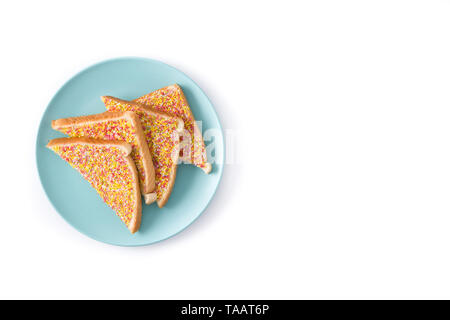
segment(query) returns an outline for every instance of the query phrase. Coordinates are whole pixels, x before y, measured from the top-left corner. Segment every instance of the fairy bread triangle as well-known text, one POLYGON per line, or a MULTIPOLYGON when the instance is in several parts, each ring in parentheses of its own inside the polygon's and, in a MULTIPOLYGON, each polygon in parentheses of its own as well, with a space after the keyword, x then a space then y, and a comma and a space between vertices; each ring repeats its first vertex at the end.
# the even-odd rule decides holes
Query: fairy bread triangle
POLYGON ((142 210, 138 174, 133 159, 129 156, 133 149, 128 143, 121 141, 111 141, 81 137, 82 138, 59 138, 50 141, 47 146, 78 171, 95 189, 106 204, 108 204, 127 227, 131 233, 135 233, 140 227, 142 210))
POLYGON ((187 154, 183 154, 183 161, 191 163, 200 168, 206 173, 210 173, 211 169, 211 164, 207 162, 207 158, 205 146, 201 131, 198 126, 187 100, 180 86, 175 84, 157 90, 133 100, 157 110, 168 113, 173 116, 180 117, 184 122, 184 126, 191 141, 188 145, 187 154))

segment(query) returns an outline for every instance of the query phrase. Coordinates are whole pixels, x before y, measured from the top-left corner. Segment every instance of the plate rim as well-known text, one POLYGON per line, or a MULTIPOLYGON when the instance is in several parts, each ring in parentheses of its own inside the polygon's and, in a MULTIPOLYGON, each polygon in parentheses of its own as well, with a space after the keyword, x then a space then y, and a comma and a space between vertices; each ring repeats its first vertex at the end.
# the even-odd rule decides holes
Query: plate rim
POLYGON ((185 230, 200 218, 208 207, 215 196, 221 182, 223 176, 223 172, 225 167, 224 162, 226 158, 226 149, 224 133, 219 117, 215 109, 213 104, 208 96, 198 84, 190 77, 178 69, 162 61, 150 58, 135 56, 123 56, 101 60, 86 67, 76 73, 63 83, 63 84, 54 94, 47 105, 40 119, 35 144, 36 144, 35 153, 35 164, 41 186, 48 200, 53 208, 63 220, 80 233, 87 237, 96 241, 110 245, 122 247, 136 247, 147 246, 167 240, 176 236, 185 230), (161 64, 175 71, 180 73, 193 83, 207 99, 216 118, 221 134, 223 150, 222 153, 221 162, 218 166, 220 172, 219 173, 217 184, 215 186, 212 194, 203 208, 192 221, 176 232, 164 238, 154 241, 146 243, 130 244, 114 243, 100 239, 95 236, 88 234, 74 225, 69 221, 66 218, 55 206, 49 195, 47 190, 44 185, 42 175, 39 169, 39 160, 38 156, 39 148, 39 144, 44 118, 50 106, 62 90, 64 90, 70 82, 85 72, 104 64, 119 61, 121 60, 133 60, 161 64))

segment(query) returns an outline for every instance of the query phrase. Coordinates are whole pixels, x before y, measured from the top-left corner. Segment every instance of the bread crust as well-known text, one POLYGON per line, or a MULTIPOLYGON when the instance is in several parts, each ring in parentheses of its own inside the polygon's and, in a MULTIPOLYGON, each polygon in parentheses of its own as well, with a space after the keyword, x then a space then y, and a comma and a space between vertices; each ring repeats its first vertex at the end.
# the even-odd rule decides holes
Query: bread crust
MULTIPOLYGON (((158 115, 163 117, 166 119, 176 119, 178 124, 177 125, 177 132, 179 133, 184 130, 184 122, 181 118, 173 116, 167 113, 160 111, 154 109, 146 105, 133 101, 129 101, 110 96, 102 96, 101 98, 104 103, 106 99, 114 100, 120 103, 132 105, 133 107, 147 115, 152 116, 156 116, 158 115)), ((169 198, 175 183, 177 169, 177 165, 179 158, 179 149, 174 155, 172 159, 172 166, 170 169, 171 174, 168 183, 167 188, 161 198, 156 201, 158 206, 158 207, 162 208, 167 202, 169 198)), ((146 201, 148 205, 154 201, 146 201)), ((149 198, 143 197, 147 200, 149 198)))
POLYGON ((130 122, 135 129, 136 135, 136 142, 138 151, 141 155, 145 177, 144 181, 141 185, 141 191, 143 195, 153 192, 155 188, 155 174, 152 159, 139 117, 134 112, 128 111, 123 112, 106 112, 92 115, 75 117, 53 120, 52 123, 52 128, 59 131, 64 128, 77 127, 102 122, 126 119, 130 122))
POLYGON ((142 212, 142 208, 141 193, 139 188, 140 182, 136 166, 135 165, 134 160, 129 155, 125 157, 126 162, 127 160, 128 165, 132 172, 133 177, 133 181, 135 181, 136 190, 135 194, 136 200, 135 210, 129 223, 128 228, 132 234, 139 230, 141 222, 142 212))
POLYGON ((159 208, 162 208, 167 202, 171 194, 175 182, 177 170, 177 166, 176 164, 172 166, 171 171, 170 177, 167 188, 165 192, 162 196, 161 199, 159 199, 156 201, 159 208))
POLYGON ((57 138, 50 141, 47 145, 48 149, 57 146, 63 146, 75 144, 109 147, 113 147, 117 148, 123 152, 123 156, 132 174, 132 180, 134 183, 135 196, 136 202, 135 201, 132 217, 127 227, 132 234, 139 230, 141 222, 142 210, 141 196, 139 178, 137 170, 134 162, 130 155, 132 149, 131 145, 124 141, 96 139, 84 137, 65 137, 63 138, 57 138))
POLYGON ((130 144, 124 141, 113 140, 109 140, 97 139, 85 137, 64 137, 58 138, 53 139, 48 142, 47 147, 50 148, 55 146, 59 146, 75 144, 93 145, 100 146, 98 145, 104 146, 108 146, 115 147, 121 150, 124 154, 126 156, 130 155, 132 148, 130 144))

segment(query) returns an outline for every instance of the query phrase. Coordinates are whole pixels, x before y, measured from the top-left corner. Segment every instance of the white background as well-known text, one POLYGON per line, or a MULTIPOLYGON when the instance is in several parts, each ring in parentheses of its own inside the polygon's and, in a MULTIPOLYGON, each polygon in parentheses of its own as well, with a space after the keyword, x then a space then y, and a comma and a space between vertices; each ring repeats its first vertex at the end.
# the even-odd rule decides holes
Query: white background
POLYGON ((127 1, 5 1, 0 4, 0 77, 2 120, 0 258, 0 298, 345 298, 450 298, 450 1, 172 1, 127 1), (122 248, 99 243, 78 233, 57 214, 44 194, 38 178, 35 161, 35 141, 40 118, 56 90, 75 73, 97 61, 125 55, 141 56, 161 60, 189 74, 204 90, 216 108, 224 128, 235 131, 234 164, 227 164, 220 187, 208 210, 190 228, 167 241, 141 248, 122 248))

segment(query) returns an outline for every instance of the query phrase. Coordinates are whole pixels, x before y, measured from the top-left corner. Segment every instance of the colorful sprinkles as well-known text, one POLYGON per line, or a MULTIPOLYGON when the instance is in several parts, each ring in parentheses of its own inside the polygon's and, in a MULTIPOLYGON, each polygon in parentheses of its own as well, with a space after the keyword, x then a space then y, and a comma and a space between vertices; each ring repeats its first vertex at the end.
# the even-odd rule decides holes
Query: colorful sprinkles
POLYGON ((134 111, 139 117, 143 126, 144 133, 146 137, 152 156, 155 170, 155 180, 157 199, 161 200, 169 187, 169 181, 175 170, 174 155, 179 151, 179 136, 177 132, 178 126, 178 120, 174 117, 166 117, 145 111, 134 104, 127 103, 121 100, 119 101, 110 97, 102 97, 108 111, 134 111))
POLYGON ((121 150, 117 148, 109 146, 101 146, 82 144, 69 144, 71 145, 55 146, 50 148, 59 155, 81 174, 96 190, 104 201, 112 208, 124 223, 128 226, 132 218, 136 203, 137 186, 133 181, 133 174, 121 150))
POLYGON ((185 128, 189 133, 191 138, 191 159, 184 159, 199 167, 204 169, 207 165, 207 159, 205 147, 201 132, 196 124, 193 116, 186 99, 185 98, 181 88, 177 85, 172 85, 160 89, 136 99, 135 101, 151 107, 157 110, 162 111, 181 118, 184 122, 185 128))

